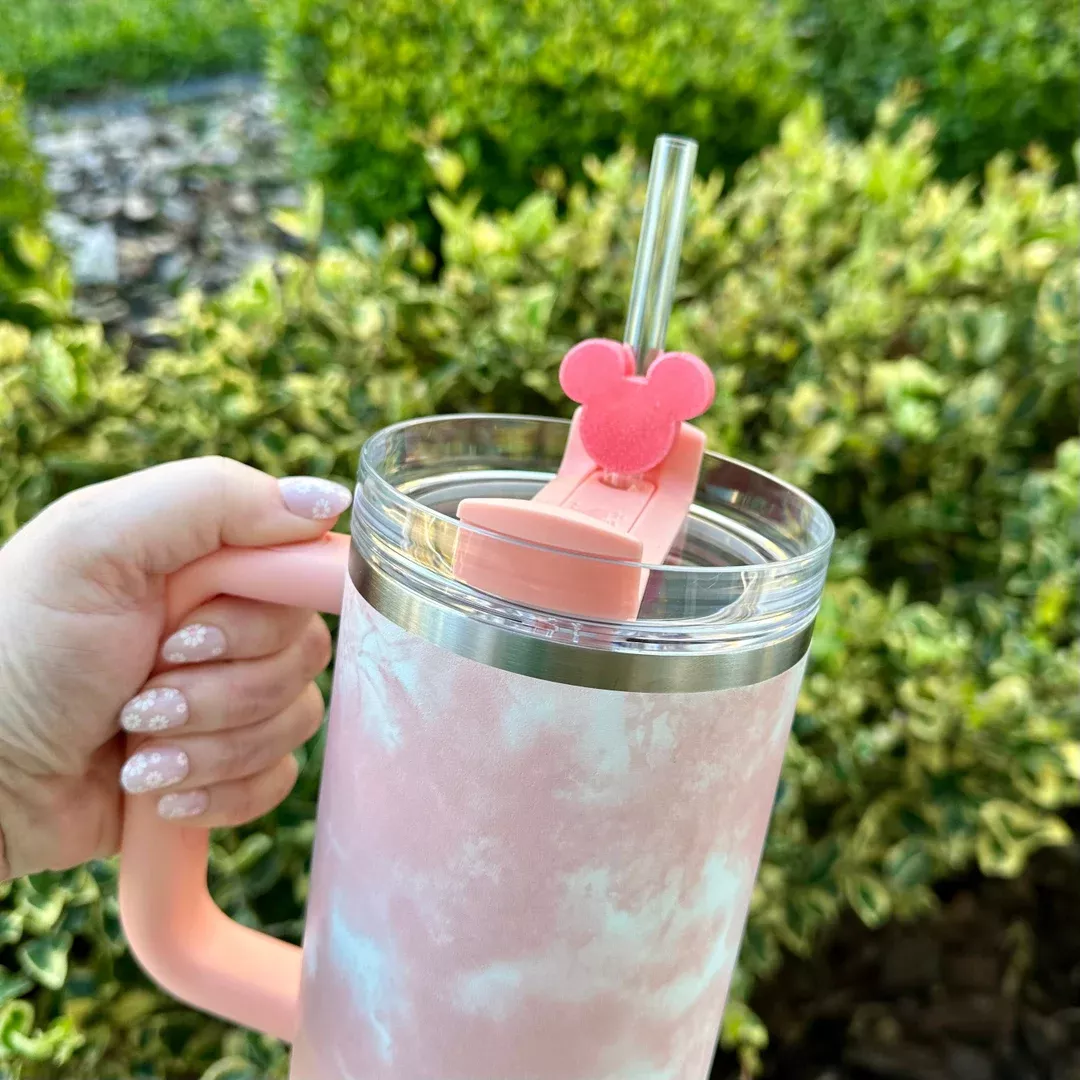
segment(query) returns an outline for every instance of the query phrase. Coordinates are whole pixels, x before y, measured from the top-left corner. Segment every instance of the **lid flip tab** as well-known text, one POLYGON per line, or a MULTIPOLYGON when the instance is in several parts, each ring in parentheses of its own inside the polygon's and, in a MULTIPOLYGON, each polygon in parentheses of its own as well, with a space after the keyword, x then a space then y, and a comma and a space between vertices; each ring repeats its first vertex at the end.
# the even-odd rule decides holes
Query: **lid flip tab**
POLYGON ((714 377, 705 363, 693 354, 661 351, 671 309, 696 149, 693 140, 661 135, 654 148, 624 342, 602 339, 583 340, 566 354, 560 368, 560 386, 578 404, 558 474, 530 500, 501 498, 463 499, 457 517, 475 529, 460 532, 454 558, 454 575, 464 583, 512 602, 585 618, 618 621, 636 619, 648 580, 646 565, 663 565, 680 534, 693 501, 705 447, 704 434, 686 422, 702 414, 714 401, 714 377), (646 372, 637 375, 639 360, 646 372))

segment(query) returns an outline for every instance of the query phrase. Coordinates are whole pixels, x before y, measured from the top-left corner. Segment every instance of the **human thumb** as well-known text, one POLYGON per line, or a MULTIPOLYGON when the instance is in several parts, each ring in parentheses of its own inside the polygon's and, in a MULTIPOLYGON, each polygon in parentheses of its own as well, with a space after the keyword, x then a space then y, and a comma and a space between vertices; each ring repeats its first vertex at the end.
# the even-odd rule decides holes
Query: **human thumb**
MULTIPOLYGON (((292 477, 280 480, 243 464, 220 457, 207 457, 164 464, 77 491, 50 506, 24 534, 36 533, 45 547, 61 544, 65 570, 96 567, 95 578, 103 565, 111 568, 114 587, 129 579, 130 588, 137 589, 139 578, 173 573, 182 567, 225 546, 259 547, 314 539, 326 532, 351 501, 351 491, 342 485, 315 477, 292 477)), ((46 554, 37 546, 37 556, 46 554)))

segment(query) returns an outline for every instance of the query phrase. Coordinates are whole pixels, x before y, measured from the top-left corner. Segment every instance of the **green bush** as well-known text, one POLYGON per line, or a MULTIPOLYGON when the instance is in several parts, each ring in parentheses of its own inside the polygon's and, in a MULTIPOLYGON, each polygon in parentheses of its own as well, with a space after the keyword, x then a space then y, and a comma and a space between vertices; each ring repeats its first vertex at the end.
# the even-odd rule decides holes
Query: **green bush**
POLYGON ((918 83, 923 108, 940 128, 938 152, 946 176, 978 172, 995 153, 1042 140, 1069 166, 1068 149, 1080 126, 1080 0, 997 0, 977 6, 951 0, 766 0, 749 5, 733 0, 622 3, 617 0, 515 4, 466 0, 398 0, 377 4, 348 0, 262 0, 271 36, 269 67, 288 114, 301 170, 321 181, 342 219, 380 225, 388 220, 426 219, 426 196, 436 184, 468 177, 490 206, 513 207, 551 167, 578 179, 584 154, 606 155, 624 140, 646 152, 662 130, 698 138, 703 173, 739 162, 774 139, 781 116, 811 88, 824 96, 829 117, 861 137, 871 129, 878 101, 904 83, 918 83))
POLYGON ((140 83, 171 80, 220 70, 252 70, 258 67, 262 53, 262 37, 257 17, 248 0, 22 0, 4 4, 3 31, 0 35, 0 71, 22 76, 30 93, 38 97, 98 91, 115 83, 140 83))
MULTIPOLYGON (((848 907, 871 926, 932 906, 934 881, 977 864, 988 874, 1017 874, 1033 849, 1068 839, 1057 809, 1080 801, 1080 537, 1076 520, 1080 467, 1074 361, 1077 343, 1077 187, 1054 188, 1050 166, 1018 173, 995 162, 981 193, 935 181, 925 125, 895 138, 882 129, 861 147, 828 137, 819 108, 808 105, 784 124, 780 145, 749 165, 723 200, 718 179, 697 185, 672 345, 697 350, 716 367, 720 394, 707 422, 711 443, 809 487, 836 514, 840 535, 723 1036, 751 1063, 767 1035, 745 1003, 755 980, 772 973, 786 951, 801 953, 848 907)), ((472 202, 435 201, 445 233, 441 275, 405 227, 308 258, 287 255, 212 302, 186 298, 174 348, 131 371, 93 329, 2 330, 0 340, 0 535, 70 488, 155 462, 198 453, 221 452, 280 474, 307 471, 349 479, 362 438, 384 423, 427 413, 467 409, 566 412, 555 378, 562 351, 585 335, 618 335, 632 266, 634 225, 643 197, 643 176, 626 153, 588 167, 593 189, 575 188, 561 217, 551 193, 537 192, 510 214, 483 216, 472 202)), ((117 930, 114 867, 103 864, 14 884, 0 914, 0 1070, 22 1064, 25 1078, 53 1077, 68 1054, 67 1077, 187 1079, 205 1069, 213 1080, 283 1076, 282 1048, 171 1005, 139 977, 117 930)), ((313 745, 298 789, 275 814, 247 829, 215 836, 214 891, 233 915, 296 939, 301 923, 320 748, 313 745)))
POLYGON ((530 192, 544 169, 557 165, 576 179, 585 153, 609 154, 627 136, 646 146, 665 129, 700 137, 703 169, 739 161, 771 139, 782 116, 798 99, 796 50, 780 0, 768 0, 749 7, 738 0, 698 0, 691 9, 657 0, 594 0, 586 5, 570 0, 507 4, 466 0, 388 0, 376 4, 348 0, 268 0, 264 4, 271 30, 270 67, 291 120, 301 166, 324 183, 332 203, 348 207, 363 224, 422 216, 433 175, 458 176, 462 167, 493 206, 512 206, 530 192))
POLYGON ((992 0, 974 5, 963 0, 881 0, 871 3, 848 0, 803 0, 802 30, 813 84, 824 94, 830 115, 843 121, 852 132, 863 136, 872 126, 876 105, 903 80, 913 80, 921 89, 920 107, 933 117, 940 130, 937 147, 945 173, 954 177, 976 171, 1000 149, 1021 150, 1033 140, 1041 140, 1068 164, 1068 151, 1080 128, 1080 4, 1077 0, 992 0))
POLYGON ((56 256, 43 228, 44 215, 49 202, 42 163, 33 151, 29 134, 25 126, 20 88, 0 75, 0 319, 27 325, 42 325, 59 317, 67 311, 70 289, 66 266, 56 256))

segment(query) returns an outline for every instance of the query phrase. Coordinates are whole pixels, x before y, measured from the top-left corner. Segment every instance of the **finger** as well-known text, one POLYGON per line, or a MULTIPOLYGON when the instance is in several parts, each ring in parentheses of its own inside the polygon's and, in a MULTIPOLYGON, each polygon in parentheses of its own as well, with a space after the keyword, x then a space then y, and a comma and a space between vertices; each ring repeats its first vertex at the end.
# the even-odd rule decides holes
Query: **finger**
POLYGON ((166 665, 180 665, 219 660, 249 659, 270 655, 283 649, 308 623, 313 613, 309 610, 244 599, 223 596, 210 601, 194 610, 182 620, 182 625, 166 638, 159 649, 159 663, 166 665))
POLYGON ((281 652, 254 660, 203 664, 177 668, 155 675, 140 692, 122 708, 119 724, 128 732, 152 734, 182 728, 187 733, 212 733, 263 721, 285 710, 326 667, 331 655, 331 636, 325 623, 319 616, 310 616, 308 622, 281 652))
POLYGON ((234 827, 245 824, 271 811, 288 795, 295 783, 298 773, 298 765, 295 758, 290 754, 258 774, 238 780, 221 783, 209 788, 167 793, 158 797, 157 810, 162 818, 208 828, 234 827))
POLYGON ((313 682, 283 711, 263 722, 212 734, 171 735, 167 738, 151 738, 143 742, 127 760, 121 770, 121 786, 130 794, 141 794, 164 789, 191 790, 255 775, 303 744, 317 732, 324 715, 322 694, 313 682))
MULTIPOLYGON (((251 467, 221 457, 206 457, 164 464, 77 491, 65 496, 41 514, 38 532, 46 537, 56 532, 70 549, 70 536, 79 535, 75 559, 81 566, 95 565, 104 560, 113 568, 129 567, 151 575, 169 574, 225 545, 255 547, 313 539, 327 531, 352 500, 348 487, 317 478, 295 477, 278 480, 251 467)), ((125 583, 130 592, 138 583, 125 583)))

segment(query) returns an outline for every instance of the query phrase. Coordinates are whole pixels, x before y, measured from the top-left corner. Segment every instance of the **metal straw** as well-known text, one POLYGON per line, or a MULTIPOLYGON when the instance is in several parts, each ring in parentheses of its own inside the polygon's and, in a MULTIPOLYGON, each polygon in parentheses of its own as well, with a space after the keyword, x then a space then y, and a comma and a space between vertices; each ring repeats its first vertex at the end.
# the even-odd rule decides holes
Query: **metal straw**
POLYGON ((634 274, 629 303, 624 339, 634 350, 637 370, 641 374, 664 347, 678 272, 686 215, 698 146, 695 140, 665 134, 657 138, 654 145, 634 274))

